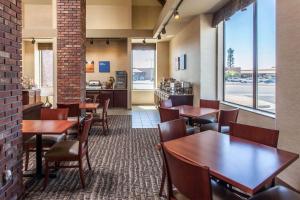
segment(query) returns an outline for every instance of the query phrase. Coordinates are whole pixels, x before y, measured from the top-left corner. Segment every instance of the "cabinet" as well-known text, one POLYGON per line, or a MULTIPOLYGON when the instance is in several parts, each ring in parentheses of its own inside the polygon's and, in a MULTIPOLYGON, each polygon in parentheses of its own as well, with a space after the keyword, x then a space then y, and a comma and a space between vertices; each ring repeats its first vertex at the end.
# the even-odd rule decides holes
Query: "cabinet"
POLYGON ((104 101, 109 98, 110 100, 109 108, 110 107, 123 108, 127 108, 127 90, 112 90, 106 89, 108 90, 102 89, 104 90, 87 90, 86 93, 86 97, 89 98, 94 99, 95 94, 96 95, 99 95, 99 97, 96 101, 98 104, 99 102, 101 107, 102 106, 104 101))
POLYGON ((191 94, 171 94, 160 90, 156 90, 154 94, 155 104, 157 106, 159 106, 160 101, 166 100, 171 98, 173 106, 186 105, 193 105, 193 95, 191 94))

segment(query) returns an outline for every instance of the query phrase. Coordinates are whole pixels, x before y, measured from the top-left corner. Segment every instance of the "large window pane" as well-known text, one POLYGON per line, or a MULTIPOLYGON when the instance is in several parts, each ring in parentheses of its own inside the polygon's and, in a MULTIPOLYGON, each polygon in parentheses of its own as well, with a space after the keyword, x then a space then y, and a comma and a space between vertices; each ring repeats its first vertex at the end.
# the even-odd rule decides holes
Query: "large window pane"
POLYGON ((40 51, 41 59, 41 87, 53 87, 53 77, 54 79, 53 72, 54 67, 53 58, 53 50, 42 50, 40 51))
POLYGON ((276 45, 275 36, 276 38, 275 29, 275 8, 276 0, 257 0, 257 43, 258 47, 257 51, 258 67, 257 82, 258 80, 257 89, 257 105, 259 109, 275 113, 275 94, 276 70, 275 65, 276 67, 275 59, 276 45))
POLYGON ((155 58, 155 50, 150 50, 146 49, 144 50, 140 49, 142 50, 133 50, 133 67, 132 71, 133 83, 133 89, 140 90, 154 89, 155 87, 155 58))
POLYGON ((224 70, 224 100, 230 102, 242 105, 244 106, 253 107, 253 12, 254 6, 252 4, 245 9, 236 13, 225 22, 225 33, 224 43, 225 47, 224 58, 225 65, 224 70))

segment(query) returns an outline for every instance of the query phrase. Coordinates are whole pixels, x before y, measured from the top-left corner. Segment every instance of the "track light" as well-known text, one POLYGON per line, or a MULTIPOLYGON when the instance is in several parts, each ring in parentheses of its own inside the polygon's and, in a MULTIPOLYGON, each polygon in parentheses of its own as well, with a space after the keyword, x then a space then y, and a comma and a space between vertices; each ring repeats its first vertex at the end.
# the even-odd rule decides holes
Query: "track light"
POLYGON ((107 46, 108 44, 109 46, 110 42, 107 38, 106 43, 107 46))
POLYGON ((31 43, 34 44, 36 43, 34 42, 36 42, 34 38, 33 37, 31 43))
POLYGON ((91 39, 90 42, 91 45, 95 44, 94 43, 93 39, 91 39))
POLYGON ((174 12, 174 18, 175 20, 179 20, 180 18, 179 12, 176 10, 174 12))
POLYGON ((166 32, 165 25, 161 31, 161 34, 166 34, 166 32))
POLYGON ((142 42, 144 43, 142 44, 146 44, 146 39, 144 38, 142 42))
POLYGON ((157 38, 159 41, 161 38, 161 34, 159 34, 157 38))

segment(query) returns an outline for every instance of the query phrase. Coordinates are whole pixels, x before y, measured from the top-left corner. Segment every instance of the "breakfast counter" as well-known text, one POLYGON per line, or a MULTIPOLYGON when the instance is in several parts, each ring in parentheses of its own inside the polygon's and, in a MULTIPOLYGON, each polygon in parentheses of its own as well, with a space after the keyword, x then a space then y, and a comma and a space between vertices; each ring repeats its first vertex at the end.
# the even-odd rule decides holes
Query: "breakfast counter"
POLYGON ((97 96, 96 102, 100 104, 100 106, 102 106, 104 101, 109 98, 110 100, 110 107, 123 108, 127 108, 127 101, 128 93, 127 89, 103 89, 100 87, 92 86, 94 87, 87 87, 86 90, 86 97, 89 98, 94 99, 95 96, 97 96))

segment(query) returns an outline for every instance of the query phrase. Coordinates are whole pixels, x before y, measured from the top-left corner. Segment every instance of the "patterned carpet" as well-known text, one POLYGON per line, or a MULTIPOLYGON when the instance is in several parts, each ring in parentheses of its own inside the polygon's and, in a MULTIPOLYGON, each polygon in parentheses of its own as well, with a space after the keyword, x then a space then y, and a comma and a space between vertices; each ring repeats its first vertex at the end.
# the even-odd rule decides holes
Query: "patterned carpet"
MULTIPOLYGON (((134 129, 130 128, 131 124, 131 116, 110 116, 110 133, 104 136, 100 127, 94 126, 91 131, 89 139, 90 158, 92 167, 90 172, 85 161, 85 173, 86 189, 81 189, 78 169, 60 169, 56 178, 50 180, 49 184, 45 191, 42 191, 43 180, 36 182, 27 189, 25 193, 25 199, 30 199, 35 200, 39 199, 43 200, 54 199, 58 200, 97 199, 101 199, 106 200, 111 199, 115 200, 120 199, 160 199, 158 195, 161 175, 161 161, 159 153, 154 147, 159 142, 157 129, 134 129)), ((33 153, 30 158, 30 167, 34 168, 35 157, 33 153)))

